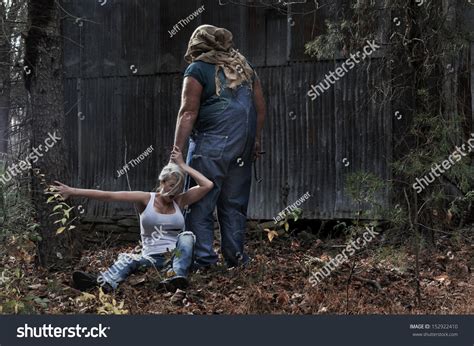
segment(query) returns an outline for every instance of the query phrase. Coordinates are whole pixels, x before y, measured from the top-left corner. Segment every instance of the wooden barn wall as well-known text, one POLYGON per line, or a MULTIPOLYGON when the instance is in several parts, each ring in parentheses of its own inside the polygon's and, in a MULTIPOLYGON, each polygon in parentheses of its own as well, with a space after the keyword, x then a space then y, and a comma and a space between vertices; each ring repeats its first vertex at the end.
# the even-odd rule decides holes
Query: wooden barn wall
MULTIPOLYGON (((264 180, 260 183, 253 183, 250 215, 266 217, 271 217, 299 198, 308 191, 313 197, 304 203, 305 217, 316 218, 353 217, 357 208, 345 192, 345 183, 347 175, 359 171, 371 172, 384 179, 390 178, 388 164, 391 158, 391 118, 387 109, 380 108, 378 98, 369 98, 363 85, 371 87, 378 86, 382 79, 380 75, 368 75, 364 70, 354 70, 349 73, 324 94, 312 101, 306 95, 308 86, 330 70, 334 70, 339 63, 299 63, 284 67, 272 67, 259 69, 267 100, 268 118, 264 132, 265 159, 258 163, 258 172, 264 180)), ((382 205, 388 205, 388 190, 377 201, 382 205)))
MULTIPOLYGON (((267 101, 268 112, 264 136, 265 158, 257 163, 257 171, 262 183, 253 182, 249 212, 251 218, 270 219, 308 191, 312 197, 302 205, 305 218, 337 218, 354 217, 357 208, 347 195, 344 184, 347 174, 360 170, 369 171, 385 179, 390 177, 388 163, 391 157, 391 110, 379 108, 379 100, 368 97, 367 90, 380 86, 383 76, 368 73, 366 68, 356 68, 313 102, 306 95, 310 85, 318 83, 327 72, 332 71, 343 61, 311 61, 303 55, 302 48, 312 31, 321 30, 325 10, 319 10, 316 25, 314 14, 294 17, 295 25, 290 26, 287 16, 272 8, 218 5, 219 1, 180 1, 178 7, 176 1, 134 0, 108 0, 104 6, 93 0, 62 0, 65 11, 79 18, 65 18, 63 29, 64 38, 65 90, 71 172, 77 177, 75 183, 85 187, 118 190, 151 190, 155 185, 159 171, 168 160, 180 98, 182 74, 187 64, 182 60, 191 32, 200 24, 209 23, 228 28, 234 34, 236 45, 258 69, 267 101), (122 168, 125 154, 128 161, 144 152, 151 144, 154 149, 152 154, 129 172, 128 183, 125 176, 117 177, 117 170, 122 168), (203 4, 206 10, 171 39, 167 31, 203 4)), ((111 204, 91 201, 85 206, 88 215, 105 216, 134 214, 128 204, 111 204)), ((388 205, 388 191, 378 197, 381 205, 388 205)), ((373 65, 381 63, 375 58, 373 65)))

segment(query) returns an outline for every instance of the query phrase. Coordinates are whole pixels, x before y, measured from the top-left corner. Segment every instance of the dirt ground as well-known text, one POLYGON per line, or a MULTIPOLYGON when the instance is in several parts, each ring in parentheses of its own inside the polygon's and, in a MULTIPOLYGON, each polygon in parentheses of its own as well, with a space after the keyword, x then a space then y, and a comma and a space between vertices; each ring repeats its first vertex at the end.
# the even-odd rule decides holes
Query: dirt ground
MULTIPOLYGON (((421 304, 417 304, 415 265, 415 258, 406 247, 395 248, 376 241, 350 258, 349 262, 345 263, 314 287, 309 281, 310 273, 320 268, 324 262, 338 254, 344 245, 341 239, 323 241, 305 232, 300 232, 298 236, 277 237, 270 243, 266 237, 254 236, 247 241, 247 250, 253 261, 247 267, 228 269, 222 265, 207 271, 194 273, 190 277, 191 285, 186 291, 174 294, 158 291, 157 285, 163 277, 152 268, 146 272, 134 274, 112 294, 101 294, 97 288, 85 294, 71 287, 71 272, 48 273, 34 267, 32 256, 8 257, 3 259, 2 266, 21 266, 23 272, 17 280, 10 280, 8 289, 14 288, 16 300, 32 303, 16 309, 21 313, 74 314, 82 313, 129 314, 395 314, 470 314, 474 312, 473 302, 472 249, 473 245, 467 242, 459 243, 454 247, 447 239, 435 247, 439 250, 422 250, 420 257, 420 282, 421 304)), ((131 251, 136 244, 130 246, 86 251, 76 269, 94 272, 103 270, 112 263, 119 253, 131 251)))

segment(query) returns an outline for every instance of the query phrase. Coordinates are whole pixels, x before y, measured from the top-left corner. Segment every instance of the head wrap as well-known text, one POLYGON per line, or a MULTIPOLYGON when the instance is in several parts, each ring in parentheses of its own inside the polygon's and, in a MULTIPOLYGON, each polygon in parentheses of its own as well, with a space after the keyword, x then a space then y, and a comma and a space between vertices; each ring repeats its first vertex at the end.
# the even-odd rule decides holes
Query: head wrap
POLYGON ((195 61, 202 61, 216 65, 215 84, 216 82, 216 94, 220 95, 222 88, 220 80, 218 77, 220 69, 223 71, 227 81, 227 88, 235 89, 246 81, 252 89, 252 78, 255 72, 248 63, 246 58, 237 50, 233 48, 233 35, 229 30, 209 25, 201 25, 195 30, 190 39, 187 51, 184 58, 186 62, 191 63, 195 61))

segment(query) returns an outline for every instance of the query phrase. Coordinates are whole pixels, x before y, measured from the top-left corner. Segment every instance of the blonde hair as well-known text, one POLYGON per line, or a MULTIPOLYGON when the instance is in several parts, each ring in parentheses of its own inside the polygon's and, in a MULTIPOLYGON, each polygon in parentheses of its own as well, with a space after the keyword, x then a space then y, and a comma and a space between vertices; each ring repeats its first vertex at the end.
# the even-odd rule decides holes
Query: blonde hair
POLYGON ((183 190, 184 186, 185 174, 177 164, 173 163, 168 163, 162 170, 159 176, 158 181, 158 185, 156 189, 162 196, 175 195, 180 194, 183 190), (176 183, 173 189, 166 193, 163 193, 161 183, 171 177, 173 177, 176 179, 176 183))

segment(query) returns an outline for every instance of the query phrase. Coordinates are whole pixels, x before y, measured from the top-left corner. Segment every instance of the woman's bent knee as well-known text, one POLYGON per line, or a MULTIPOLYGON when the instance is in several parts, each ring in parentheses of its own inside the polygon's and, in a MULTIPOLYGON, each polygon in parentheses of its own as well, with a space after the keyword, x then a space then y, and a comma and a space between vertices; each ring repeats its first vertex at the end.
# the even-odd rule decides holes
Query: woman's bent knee
POLYGON ((196 240, 196 238, 193 232, 189 231, 184 231, 178 235, 178 240, 179 240, 183 241, 181 240, 192 241, 194 244, 196 240))

